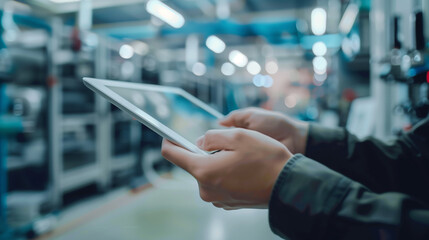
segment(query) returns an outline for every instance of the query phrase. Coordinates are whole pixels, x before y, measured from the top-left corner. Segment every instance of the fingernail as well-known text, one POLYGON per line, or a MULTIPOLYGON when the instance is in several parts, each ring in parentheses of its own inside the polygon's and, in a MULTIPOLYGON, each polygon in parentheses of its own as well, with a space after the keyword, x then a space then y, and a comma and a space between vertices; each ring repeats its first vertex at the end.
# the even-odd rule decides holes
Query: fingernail
POLYGON ((201 148, 203 146, 204 140, 204 136, 202 136, 198 138, 197 141, 197 146, 201 148))

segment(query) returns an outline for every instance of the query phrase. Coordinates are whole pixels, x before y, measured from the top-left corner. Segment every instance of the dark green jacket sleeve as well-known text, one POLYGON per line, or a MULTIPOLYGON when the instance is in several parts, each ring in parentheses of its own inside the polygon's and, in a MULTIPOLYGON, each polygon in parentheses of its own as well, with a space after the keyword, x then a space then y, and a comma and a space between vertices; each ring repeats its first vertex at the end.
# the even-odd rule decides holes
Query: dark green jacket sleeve
MULTIPOLYGON (((293 240, 298 239, 308 240, 327 239, 331 240, 340 239, 375 239, 379 240, 404 239, 429 239, 429 209, 427 204, 405 194, 392 192, 380 194, 374 193, 359 183, 338 173, 315 161, 301 155, 297 155, 289 160, 276 182, 269 205, 269 218, 271 229, 279 236, 293 240)), ((415 183, 424 191, 428 191, 428 186, 415 183)))
POLYGON ((425 201, 429 201, 429 153, 429 117, 419 124, 411 131, 405 134, 394 141, 385 143, 373 138, 368 138, 361 141, 343 129, 327 129, 314 124, 311 125, 307 144, 306 156, 317 161, 330 168, 356 181, 361 183, 376 193, 391 192, 399 192, 407 194, 425 201))

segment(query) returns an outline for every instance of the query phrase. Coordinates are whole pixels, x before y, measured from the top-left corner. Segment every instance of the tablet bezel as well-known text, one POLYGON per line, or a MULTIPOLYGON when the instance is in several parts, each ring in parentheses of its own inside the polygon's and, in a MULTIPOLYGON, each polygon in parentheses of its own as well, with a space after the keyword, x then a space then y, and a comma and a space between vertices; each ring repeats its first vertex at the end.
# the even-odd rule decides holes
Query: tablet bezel
POLYGON ((220 113, 197 98, 188 93, 182 89, 174 87, 137 83, 117 81, 84 77, 83 81, 86 86, 95 92, 101 95, 118 108, 126 112, 143 124, 161 136, 170 140, 193 152, 207 155, 209 153, 202 150, 179 134, 163 124, 156 119, 145 112, 132 103, 113 91, 108 87, 114 87, 129 88, 134 90, 139 89, 149 91, 164 92, 176 94, 180 95, 187 99, 197 106, 219 119, 223 118, 225 116, 220 113))

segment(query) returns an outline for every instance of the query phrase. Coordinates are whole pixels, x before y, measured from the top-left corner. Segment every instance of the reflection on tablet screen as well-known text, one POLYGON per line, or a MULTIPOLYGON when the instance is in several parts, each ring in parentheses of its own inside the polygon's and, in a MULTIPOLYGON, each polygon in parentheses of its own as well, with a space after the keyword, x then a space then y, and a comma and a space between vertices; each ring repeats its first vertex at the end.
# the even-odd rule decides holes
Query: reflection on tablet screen
POLYGON ((160 92, 137 89, 133 89, 108 86, 110 89, 138 107, 151 116, 166 126, 175 131, 192 143, 196 144, 196 140, 201 136, 205 134, 208 130, 213 129, 220 128, 217 122, 217 118, 208 112, 193 103, 182 95, 169 92, 160 92))

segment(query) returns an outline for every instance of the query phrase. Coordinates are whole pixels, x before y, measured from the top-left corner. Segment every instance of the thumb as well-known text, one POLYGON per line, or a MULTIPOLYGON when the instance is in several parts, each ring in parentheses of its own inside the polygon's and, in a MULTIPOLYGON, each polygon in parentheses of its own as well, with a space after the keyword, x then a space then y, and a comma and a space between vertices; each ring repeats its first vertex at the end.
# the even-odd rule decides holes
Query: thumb
POLYGON ((227 116, 218 123, 222 125, 223 126, 228 127, 232 127, 247 128, 249 115, 246 111, 242 110, 236 110, 227 115, 227 116))
POLYGON ((193 175, 193 172, 198 162, 198 155, 183 148, 166 139, 164 139, 162 145, 162 147, 161 152, 163 157, 172 163, 183 169, 193 175))
POLYGON ((237 135, 241 133, 244 130, 240 129, 224 129, 220 130, 211 130, 206 133, 203 137, 199 138, 198 142, 197 143, 200 148, 206 151, 229 150, 233 150, 237 143, 234 139, 237 139, 237 135))

